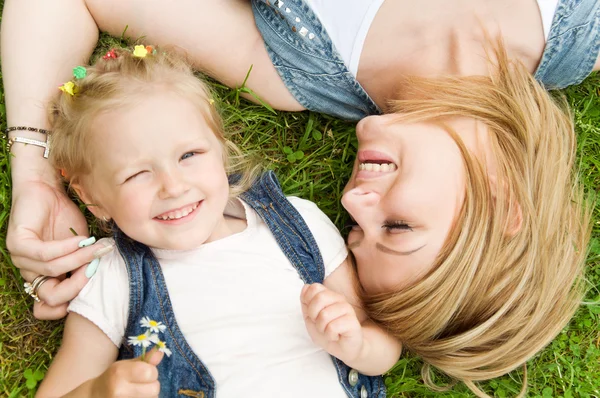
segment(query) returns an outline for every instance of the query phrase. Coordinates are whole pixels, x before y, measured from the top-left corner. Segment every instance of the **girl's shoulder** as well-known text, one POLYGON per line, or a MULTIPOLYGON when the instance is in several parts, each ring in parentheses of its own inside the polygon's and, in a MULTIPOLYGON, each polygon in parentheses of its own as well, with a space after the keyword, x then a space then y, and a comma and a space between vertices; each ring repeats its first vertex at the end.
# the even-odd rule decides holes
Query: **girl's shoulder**
POLYGON ((95 273, 80 292, 77 297, 72 300, 68 308, 69 312, 75 312, 88 319, 101 329, 118 348, 121 342, 125 329, 128 314, 129 292, 128 274, 125 263, 118 251, 112 238, 103 238, 96 243, 100 250, 101 245, 114 248, 101 257, 95 273))
POLYGON ((318 246, 322 256, 325 267, 325 271, 326 276, 332 272, 344 261, 348 254, 345 242, 338 229, 324 212, 320 210, 314 202, 304 199, 292 196, 287 196, 289 201, 301 215, 312 234, 318 246))

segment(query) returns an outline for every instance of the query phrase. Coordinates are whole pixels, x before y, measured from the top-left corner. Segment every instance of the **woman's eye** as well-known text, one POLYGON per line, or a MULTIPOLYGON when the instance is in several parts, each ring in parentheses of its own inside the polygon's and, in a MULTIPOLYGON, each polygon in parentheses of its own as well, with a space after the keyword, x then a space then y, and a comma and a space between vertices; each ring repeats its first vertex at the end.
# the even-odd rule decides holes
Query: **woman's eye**
POLYGON ((392 222, 387 222, 381 227, 392 233, 396 232, 412 231, 412 229, 409 225, 404 222, 400 221, 396 221, 392 222))

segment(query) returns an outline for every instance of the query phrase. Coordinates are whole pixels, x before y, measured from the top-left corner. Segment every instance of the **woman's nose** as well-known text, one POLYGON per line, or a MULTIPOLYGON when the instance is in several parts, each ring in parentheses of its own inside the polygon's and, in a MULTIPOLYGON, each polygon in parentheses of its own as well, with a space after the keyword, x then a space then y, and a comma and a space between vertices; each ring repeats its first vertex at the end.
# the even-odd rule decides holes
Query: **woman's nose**
POLYGON ((356 130, 356 134, 359 140, 366 140, 369 136, 373 136, 380 128, 382 120, 382 115, 373 115, 361 119, 357 125, 356 130))
POLYGON ((345 193, 342 198, 342 204, 356 219, 355 213, 360 214, 362 210, 366 210, 375 206, 379 204, 381 198, 380 194, 373 191, 366 190, 359 188, 353 188, 345 193))

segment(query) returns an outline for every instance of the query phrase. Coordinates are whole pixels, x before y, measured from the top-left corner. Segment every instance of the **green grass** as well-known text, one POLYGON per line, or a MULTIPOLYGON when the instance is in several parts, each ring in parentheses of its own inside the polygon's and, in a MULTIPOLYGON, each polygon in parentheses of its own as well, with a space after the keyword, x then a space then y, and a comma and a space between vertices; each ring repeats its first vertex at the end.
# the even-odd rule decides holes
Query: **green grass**
MULTIPOLYGON (((264 107, 239 100, 239 93, 211 81, 218 95, 227 129, 234 132, 233 138, 243 149, 260 157, 268 167, 276 170, 286 194, 294 194, 314 201, 342 229, 347 217, 339 203, 340 193, 350 172, 356 146, 354 124, 312 113, 274 113, 264 107)), ((62 322, 36 321, 31 312, 32 300, 24 294, 20 277, 10 262, 4 243, 10 206, 10 176, 5 150, 0 163, 0 251, 2 255, 0 269, 0 396, 16 397, 33 395, 36 373, 45 372, 60 342, 62 322)), ((588 261, 587 276, 589 283, 588 304, 583 305, 567 328, 541 353, 528 363, 529 381, 528 396, 547 397, 600 397, 600 243, 600 208, 597 202, 594 211, 594 228, 588 261)), ((578 151, 581 169, 581 177, 590 195, 595 196, 600 185, 600 76, 594 75, 580 85, 566 91, 575 114, 579 140, 578 151)), ((390 397, 468 397, 472 396, 464 386, 458 385, 447 393, 434 393, 422 384, 420 376, 421 361, 406 354, 385 378, 390 397)), ((516 371, 504 377, 481 385, 488 393, 499 397, 513 396, 520 390, 522 371, 516 371)), ((0 128, 6 128, 3 90, 0 85, 0 128)), ((115 39, 103 37, 100 46, 104 49, 118 43, 115 39)))

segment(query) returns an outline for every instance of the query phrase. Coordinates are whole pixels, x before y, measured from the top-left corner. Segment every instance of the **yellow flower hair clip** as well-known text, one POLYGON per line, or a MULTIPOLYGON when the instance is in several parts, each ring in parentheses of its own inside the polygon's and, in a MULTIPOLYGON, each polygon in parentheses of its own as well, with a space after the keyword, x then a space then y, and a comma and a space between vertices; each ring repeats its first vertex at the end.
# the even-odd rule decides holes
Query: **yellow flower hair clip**
POLYGON ((149 54, 152 55, 156 54, 156 51, 152 46, 136 45, 133 52, 133 56, 141 58, 147 57, 145 56, 149 54))
POLYGON ((76 87, 74 83, 75 82, 70 81, 65 83, 61 86, 58 88, 63 92, 69 94, 72 96, 74 96, 78 91, 77 85, 76 87))
MULTIPOLYGON (((78 91, 78 86, 72 81, 68 81, 58 88, 63 92, 69 94, 73 97, 78 91)), ((73 69, 73 75, 75 79, 84 79, 87 75, 87 69, 82 66, 78 66, 73 69)))

